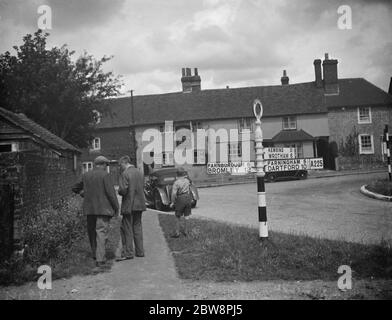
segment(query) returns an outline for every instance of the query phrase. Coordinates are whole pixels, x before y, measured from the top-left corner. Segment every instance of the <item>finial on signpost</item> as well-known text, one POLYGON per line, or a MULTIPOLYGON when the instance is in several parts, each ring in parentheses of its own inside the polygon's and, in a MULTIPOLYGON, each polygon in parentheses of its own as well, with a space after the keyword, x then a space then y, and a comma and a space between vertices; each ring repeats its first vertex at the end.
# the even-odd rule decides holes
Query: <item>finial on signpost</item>
POLYGON ((263 107, 260 101, 261 100, 256 99, 254 102, 253 107, 253 111, 256 118, 256 122, 262 123, 261 122, 261 118, 263 114, 263 107))
POLYGON ((261 120, 263 113, 263 107, 261 102, 259 99, 255 99, 253 106, 253 111, 256 118, 255 126, 255 161, 257 181, 258 212, 259 218, 259 237, 262 241, 268 238, 267 211, 266 207, 265 184, 264 179, 265 175, 264 166, 263 134, 261 126, 261 120))

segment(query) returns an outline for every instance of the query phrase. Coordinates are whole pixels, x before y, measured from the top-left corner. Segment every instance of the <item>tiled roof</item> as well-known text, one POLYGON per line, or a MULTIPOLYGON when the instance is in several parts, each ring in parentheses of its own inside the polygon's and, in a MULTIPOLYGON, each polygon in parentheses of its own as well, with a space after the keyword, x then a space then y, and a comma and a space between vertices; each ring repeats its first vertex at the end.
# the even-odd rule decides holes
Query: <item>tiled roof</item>
MULTIPOLYGON (((248 117, 253 117, 252 107, 254 99, 259 98, 263 104, 264 112, 263 117, 267 117, 289 115, 327 113, 329 108, 341 106, 350 107, 361 105, 392 105, 392 96, 362 78, 339 79, 339 95, 325 96, 323 88, 317 88, 313 82, 285 85, 251 87, 227 89, 203 90, 196 92, 186 93, 180 92, 164 94, 135 96, 134 101, 135 124, 140 125, 164 123, 165 120, 181 121, 221 119, 248 117)), ((111 115, 104 117, 97 128, 111 128, 127 126, 131 123, 131 97, 110 100, 111 115)))
POLYGON ((308 141, 313 141, 314 137, 305 131, 301 129, 302 130, 286 130, 288 131, 283 130, 281 131, 272 138, 271 141, 275 143, 284 142, 308 141))
POLYGON ((367 105, 365 106, 374 105, 392 105, 392 95, 389 94, 366 80, 362 78, 356 79, 343 79, 339 81, 339 95, 334 95, 326 96, 326 104, 328 108, 333 107, 345 107, 367 105))
POLYGON ((66 150, 70 151, 81 152, 81 151, 59 137, 55 135, 46 129, 25 116, 24 114, 18 113, 14 113, 10 111, 0 107, 0 116, 3 117, 15 125, 23 129, 32 135, 48 145, 52 148, 56 150, 66 150))

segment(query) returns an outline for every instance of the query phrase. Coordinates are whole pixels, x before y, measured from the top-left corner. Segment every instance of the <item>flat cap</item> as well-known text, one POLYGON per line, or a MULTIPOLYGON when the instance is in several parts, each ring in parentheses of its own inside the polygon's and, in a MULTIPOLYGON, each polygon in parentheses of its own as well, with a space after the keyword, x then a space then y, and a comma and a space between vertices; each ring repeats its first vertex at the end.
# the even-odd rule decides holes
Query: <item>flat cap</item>
POLYGON ((98 165, 103 164, 109 164, 110 162, 106 157, 102 156, 99 156, 95 158, 94 163, 94 164, 98 165))
POLYGON ((180 167, 178 168, 177 169, 177 175, 180 176, 186 176, 187 174, 187 173, 184 168, 180 167))

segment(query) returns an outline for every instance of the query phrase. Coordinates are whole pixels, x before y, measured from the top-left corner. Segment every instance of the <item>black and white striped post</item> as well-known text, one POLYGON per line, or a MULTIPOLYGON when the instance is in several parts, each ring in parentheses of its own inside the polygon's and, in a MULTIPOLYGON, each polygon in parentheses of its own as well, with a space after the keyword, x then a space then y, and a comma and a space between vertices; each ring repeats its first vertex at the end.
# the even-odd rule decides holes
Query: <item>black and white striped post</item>
POLYGON ((387 161, 388 169, 389 181, 392 181, 392 177, 391 158, 391 143, 388 130, 388 125, 386 125, 384 131, 384 137, 386 145, 387 161))
POLYGON ((258 212, 259 220, 259 239, 263 241, 268 239, 268 232, 267 215, 266 200, 265 187, 264 176, 265 178, 264 165, 263 134, 261 126, 261 118, 263 114, 263 108, 260 100, 256 99, 254 102, 253 107, 254 114, 256 118, 255 127, 255 160, 257 183, 258 212))

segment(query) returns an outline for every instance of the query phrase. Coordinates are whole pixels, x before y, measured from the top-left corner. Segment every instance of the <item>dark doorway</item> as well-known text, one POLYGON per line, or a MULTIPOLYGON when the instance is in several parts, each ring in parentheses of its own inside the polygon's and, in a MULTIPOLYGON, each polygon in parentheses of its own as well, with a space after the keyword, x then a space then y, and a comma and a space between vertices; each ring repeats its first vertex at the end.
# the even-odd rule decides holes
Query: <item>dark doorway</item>
POLYGON ((10 257, 13 250, 13 237, 14 203, 14 199, 13 190, 12 186, 8 185, 0 185, 0 262, 10 257))
POLYGON ((316 140, 317 151, 317 157, 322 157, 324 161, 324 167, 325 169, 336 170, 335 165, 334 152, 333 154, 332 146, 329 144, 328 137, 321 137, 316 140))

